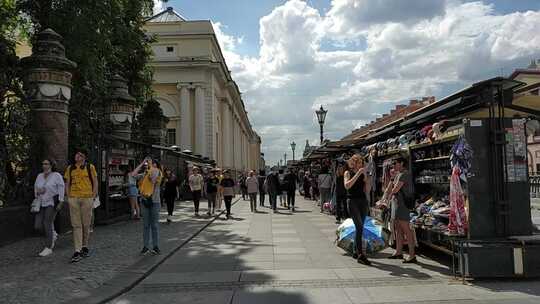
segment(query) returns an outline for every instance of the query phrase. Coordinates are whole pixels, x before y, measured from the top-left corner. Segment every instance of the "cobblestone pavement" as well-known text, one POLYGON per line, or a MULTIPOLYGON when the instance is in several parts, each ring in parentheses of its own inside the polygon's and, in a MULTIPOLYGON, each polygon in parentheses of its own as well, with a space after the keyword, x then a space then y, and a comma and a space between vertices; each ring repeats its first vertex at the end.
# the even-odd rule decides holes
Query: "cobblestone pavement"
POLYGON ((298 198, 299 211, 293 214, 283 209, 275 215, 267 208, 259 208, 262 212, 252 214, 248 203, 241 201, 234 206, 235 220, 226 222, 216 221, 179 250, 129 292, 109 302, 115 304, 157 303, 300 303, 331 303, 335 304, 346 303, 488 303, 492 304, 513 303, 540 303, 540 282, 527 281, 479 282, 466 286, 453 278, 443 257, 419 257, 419 264, 404 265, 399 261, 385 259, 392 252, 387 250, 372 257, 373 267, 368 267, 358 264, 334 245, 336 227, 333 217, 321 213, 315 203, 298 198))
MULTIPOLYGON (((0 303, 57 303, 87 296, 118 274, 133 271, 133 265, 151 265, 165 255, 170 252, 208 223, 211 219, 203 215, 200 219, 192 217, 192 202, 177 202, 173 223, 169 224, 165 223, 166 209, 162 207, 160 231, 160 245, 163 255, 142 257, 138 254, 142 246, 142 221, 130 221, 104 226, 97 226, 91 236, 90 244, 91 252, 91 257, 75 264, 68 263, 73 252, 71 234, 61 235, 58 240, 53 256, 42 258, 36 255, 43 249, 41 238, 29 238, 0 248, 0 303)), ((201 202, 201 207, 205 206, 206 202, 201 202)), ((205 213, 207 209, 201 209, 201 213, 205 213)))

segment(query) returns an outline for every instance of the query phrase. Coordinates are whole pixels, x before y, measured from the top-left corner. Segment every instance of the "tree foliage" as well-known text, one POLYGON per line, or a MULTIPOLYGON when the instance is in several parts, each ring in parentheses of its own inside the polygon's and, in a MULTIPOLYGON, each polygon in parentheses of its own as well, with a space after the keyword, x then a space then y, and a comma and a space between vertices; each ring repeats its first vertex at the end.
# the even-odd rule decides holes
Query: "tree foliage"
POLYGON ((30 17, 35 27, 35 33, 47 28, 52 29, 63 36, 67 57, 78 64, 78 68, 73 74, 73 84, 72 99, 70 103, 70 150, 77 147, 86 147, 91 151, 95 148, 100 126, 105 124, 107 118, 103 116, 105 104, 109 95, 109 81, 114 74, 118 73, 128 80, 130 92, 137 100, 138 105, 142 106, 147 98, 151 96, 151 86, 152 74, 147 64, 151 54, 150 44, 151 40, 142 29, 146 17, 152 13, 153 1, 147 0, 24 0, 20 4, 21 9, 30 17))

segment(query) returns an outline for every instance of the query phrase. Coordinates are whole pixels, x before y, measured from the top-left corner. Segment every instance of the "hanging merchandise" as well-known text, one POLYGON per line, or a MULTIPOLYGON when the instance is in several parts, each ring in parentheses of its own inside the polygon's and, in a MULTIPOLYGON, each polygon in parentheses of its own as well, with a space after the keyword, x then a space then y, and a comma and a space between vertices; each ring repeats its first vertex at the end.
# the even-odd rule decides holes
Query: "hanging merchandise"
POLYGON ((470 172, 471 168, 471 162, 473 155, 473 151, 471 147, 467 142, 463 135, 461 135, 456 142, 452 148, 450 158, 452 169, 456 166, 460 169, 461 175, 461 179, 466 182, 467 178, 472 176, 470 172))
POLYGON ((450 186, 450 213, 448 229, 450 235, 465 235, 468 228, 467 221, 467 216, 465 210, 464 192, 461 186, 460 176, 462 171, 458 165, 454 165, 452 171, 450 186))

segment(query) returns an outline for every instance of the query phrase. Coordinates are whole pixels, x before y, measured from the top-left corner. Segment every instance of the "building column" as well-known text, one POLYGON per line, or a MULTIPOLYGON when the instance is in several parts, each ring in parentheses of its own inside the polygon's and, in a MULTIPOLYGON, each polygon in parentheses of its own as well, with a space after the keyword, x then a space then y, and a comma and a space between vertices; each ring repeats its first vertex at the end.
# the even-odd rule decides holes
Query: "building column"
POLYGON ((222 121, 223 126, 222 130, 223 136, 222 146, 224 166, 230 168, 234 167, 232 149, 233 142, 232 131, 232 118, 231 107, 226 99, 223 104, 223 123, 222 121))
POLYGON ((180 113, 180 146, 182 150, 186 150, 185 149, 193 151, 192 138, 191 128, 192 124, 190 96, 189 90, 187 86, 178 84, 178 88, 180 91, 180 106, 181 104, 180 113))
POLYGON ((206 135, 207 137, 206 128, 205 101, 205 96, 203 87, 197 86, 195 90, 195 117, 196 121, 195 136, 195 154, 198 154, 202 156, 208 156, 206 149, 206 135))

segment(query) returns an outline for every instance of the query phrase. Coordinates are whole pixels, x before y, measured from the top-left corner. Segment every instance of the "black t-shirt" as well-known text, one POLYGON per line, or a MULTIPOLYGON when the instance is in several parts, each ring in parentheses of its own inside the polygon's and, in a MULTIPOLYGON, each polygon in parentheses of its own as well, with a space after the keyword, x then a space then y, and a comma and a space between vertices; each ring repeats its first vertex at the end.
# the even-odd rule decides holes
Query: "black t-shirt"
POLYGON ((347 196, 347 192, 344 185, 344 176, 337 176, 336 181, 336 196, 339 197, 345 197, 347 196))
POLYGON ((222 180, 220 185, 223 187, 234 187, 235 183, 233 179, 231 178, 225 178, 222 180))
POLYGON ((217 187, 219 184, 219 179, 216 177, 211 177, 213 178, 208 178, 206 182, 207 184, 207 193, 216 193, 217 191, 217 187))
MULTIPOLYGON (((365 199, 366 198, 365 191, 365 185, 364 174, 361 174, 352 187, 348 189, 347 193, 349 198, 361 198, 365 199)), ((352 171, 349 171, 350 175, 351 179, 356 173, 352 171)))

